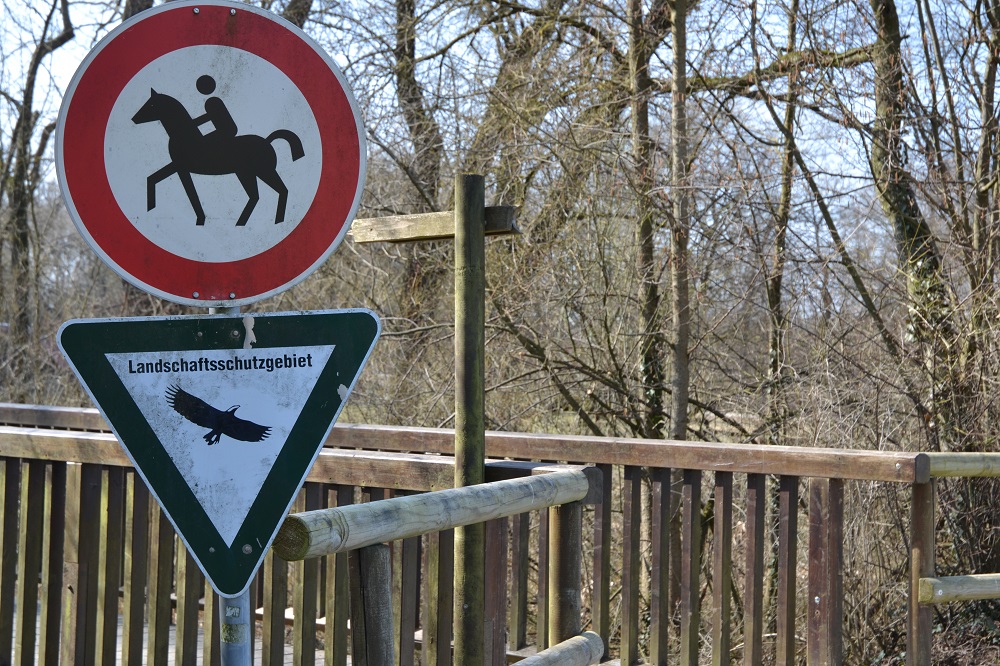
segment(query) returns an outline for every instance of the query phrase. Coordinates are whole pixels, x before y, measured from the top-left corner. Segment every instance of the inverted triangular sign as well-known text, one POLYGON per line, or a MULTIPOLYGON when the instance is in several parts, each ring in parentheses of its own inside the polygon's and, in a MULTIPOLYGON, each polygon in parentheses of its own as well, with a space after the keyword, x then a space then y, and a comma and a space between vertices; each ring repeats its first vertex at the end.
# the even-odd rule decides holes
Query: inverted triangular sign
POLYGON ((234 597, 246 590, 323 445, 372 350, 381 328, 378 318, 367 309, 301 313, 81 320, 66 322, 59 332, 59 345, 140 474, 215 590, 224 597, 234 597))

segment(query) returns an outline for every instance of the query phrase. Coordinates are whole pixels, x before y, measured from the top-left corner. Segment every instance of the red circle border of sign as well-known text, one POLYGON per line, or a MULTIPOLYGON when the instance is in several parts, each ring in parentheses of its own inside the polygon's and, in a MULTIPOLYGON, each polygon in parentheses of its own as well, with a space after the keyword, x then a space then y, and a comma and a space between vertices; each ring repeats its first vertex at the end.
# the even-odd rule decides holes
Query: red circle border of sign
POLYGON ((353 99, 340 79, 334 65, 310 39, 262 11, 244 5, 215 3, 165 5, 112 32, 88 57, 70 85, 57 132, 57 159, 62 190, 75 223, 97 252, 123 277, 145 290, 170 300, 191 305, 238 305, 256 301, 294 286, 320 265, 339 244, 359 204, 365 169, 363 128, 353 99), (323 142, 322 170, 318 190, 305 216, 285 239, 258 255, 231 262, 199 262, 167 252, 142 235, 120 209, 108 183, 104 160, 106 121, 122 89, 147 63, 178 49, 201 45, 217 45, 241 49, 263 58, 283 72, 298 87, 313 111, 323 142))

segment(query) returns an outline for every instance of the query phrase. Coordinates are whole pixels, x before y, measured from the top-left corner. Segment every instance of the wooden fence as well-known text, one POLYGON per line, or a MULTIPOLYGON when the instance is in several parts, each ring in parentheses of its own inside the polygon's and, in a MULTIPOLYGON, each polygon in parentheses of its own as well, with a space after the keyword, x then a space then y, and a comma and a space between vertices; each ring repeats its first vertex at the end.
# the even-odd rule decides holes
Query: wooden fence
MULTIPOLYGON (((906 663, 930 664, 932 604, 957 599, 999 597, 996 577, 934 578, 934 478, 942 476, 1000 476, 1000 455, 900 453, 499 433, 487 433, 487 481, 519 477, 539 471, 539 462, 589 464, 601 470, 602 492, 584 537, 585 625, 608 646, 605 659, 633 663, 670 663, 761 664, 766 644, 775 663, 843 664, 843 563, 845 483, 868 481, 907 485, 912 493, 908 540, 910 552, 906 663), (765 638, 764 595, 767 484, 778 484, 776 634, 765 638), (645 574, 640 559, 640 500, 645 468, 652 488, 652 542, 645 574), (714 499, 712 552, 702 552, 703 499, 714 499), (680 552, 670 558, 669 520, 678 511, 681 527, 680 552), (733 577, 734 511, 744 517, 738 524, 742 577, 733 577), (734 627, 733 579, 741 584, 742 627, 734 627), (710 640, 700 635, 702 605, 709 609, 710 640), (640 594, 650 599, 648 625, 640 616, 640 594), (671 559, 680 562, 673 593, 668 567, 671 559), (799 558, 799 533, 807 534, 806 557, 799 558), (680 470, 681 483, 671 491, 671 470, 680 470), (807 504, 807 524, 799 526, 800 503, 807 504), (712 586, 704 586, 703 571, 711 572, 712 586)), ((124 664, 165 663, 169 624, 175 623, 177 663, 194 663, 194 654, 202 650, 206 664, 217 663, 218 620, 213 597, 190 558, 178 551, 176 539, 99 415, 92 410, 0 405, 0 496, 3 506, 0 540, 0 660, 11 654, 17 663, 113 663, 118 642, 124 664), (197 645, 199 618, 204 618, 204 643, 197 645), (149 632, 143 643, 143 617, 149 632)), ((452 433, 446 430, 338 425, 309 477, 295 511, 304 511, 448 488, 453 484, 452 433)), ((295 664, 310 663, 321 644, 329 664, 347 663, 350 586, 346 553, 290 564, 269 554, 253 588, 265 664, 281 664, 286 643, 292 644, 295 664)), ((550 515, 545 511, 487 523, 486 635, 488 664, 504 664, 548 647, 550 515)), ((402 664, 451 664, 453 534, 445 530, 392 543, 394 653, 402 664)))

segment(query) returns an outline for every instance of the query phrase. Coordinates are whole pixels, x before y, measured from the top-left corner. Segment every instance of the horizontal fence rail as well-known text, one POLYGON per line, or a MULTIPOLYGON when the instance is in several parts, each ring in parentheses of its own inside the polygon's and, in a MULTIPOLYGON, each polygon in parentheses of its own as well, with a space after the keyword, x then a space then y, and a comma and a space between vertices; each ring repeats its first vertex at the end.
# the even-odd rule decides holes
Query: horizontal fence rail
MULTIPOLYGON (((554 477, 568 469, 556 463, 595 465, 601 474, 589 481, 581 553, 586 559, 584 570, 563 570, 558 549, 564 515, 531 507, 487 522, 487 663, 500 665, 544 652, 568 634, 555 599, 569 579, 586 580, 580 617, 601 642, 602 658, 626 663, 714 663, 840 663, 844 658, 844 576, 844 510, 849 483, 903 484, 910 491, 907 664, 931 664, 933 603, 1000 597, 996 573, 938 577, 934 563, 936 482, 943 477, 1000 477, 1000 454, 884 452, 490 432, 486 435, 487 482, 554 477)), ((0 404, 0 659, 7 654, 24 663, 90 663, 114 663, 117 641, 125 664, 164 663, 169 648, 182 663, 198 652, 207 663, 218 663, 215 599, 96 410, 0 404)), ((339 424, 334 428, 292 512, 303 513, 399 500, 454 486, 453 432, 437 429, 339 424)), ((296 664, 311 663, 319 650, 327 664, 348 663, 351 568, 346 552, 290 563, 271 554, 251 588, 265 664, 285 663, 286 636, 296 664)), ((453 532, 437 530, 393 541, 388 547, 393 601, 393 653, 401 664, 451 665, 453 532)))
POLYGON ((275 539, 274 548, 277 555, 288 561, 307 559, 365 547, 374 544, 410 538, 453 528, 497 519, 581 500, 591 494, 591 478, 582 470, 553 473, 526 479, 515 479, 386 500, 365 504, 293 514, 287 517, 275 539))

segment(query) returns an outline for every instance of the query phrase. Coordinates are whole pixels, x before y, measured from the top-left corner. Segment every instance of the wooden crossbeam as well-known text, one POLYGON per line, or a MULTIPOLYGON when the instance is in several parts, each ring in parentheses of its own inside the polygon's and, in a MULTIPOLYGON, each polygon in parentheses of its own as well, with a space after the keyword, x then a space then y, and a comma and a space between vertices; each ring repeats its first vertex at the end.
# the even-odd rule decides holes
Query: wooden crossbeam
MULTIPOLYGON (((359 219, 354 220, 348 234, 357 243, 386 242, 411 242, 455 238, 455 217, 454 210, 434 213, 359 219)), ((521 234, 516 224, 516 216, 517 208, 513 206, 486 206, 485 211, 485 232, 487 236, 521 234)))

